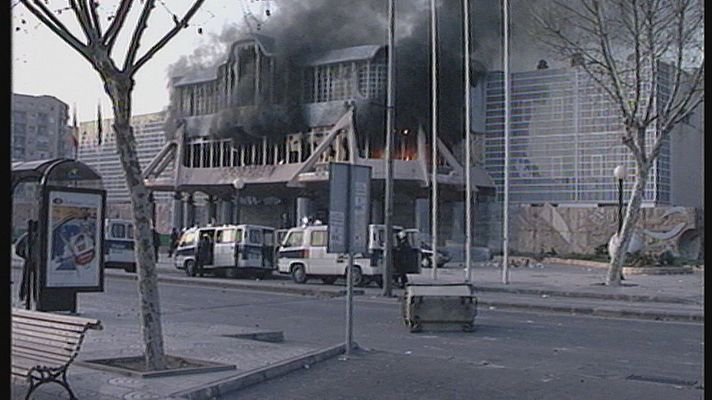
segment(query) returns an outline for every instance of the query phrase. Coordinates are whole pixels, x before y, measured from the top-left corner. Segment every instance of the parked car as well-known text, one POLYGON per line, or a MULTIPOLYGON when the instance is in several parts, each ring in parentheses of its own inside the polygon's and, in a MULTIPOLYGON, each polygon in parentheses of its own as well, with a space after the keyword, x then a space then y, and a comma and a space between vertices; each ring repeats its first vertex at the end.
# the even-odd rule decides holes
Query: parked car
POLYGON ((174 266, 185 271, 188 276, 196 276, 196 261, 195 256, 199 238, 206 234, 211 240, 212 245, 206 262, 203 266, 204 272, 210 272, 236 279, 242 272, 261 278, 269 277, 276 267, 275 252, 275 233, 273 228, 264 226, 242 224, 238 225, 210 226, 189 228, 182 233, 175 252, 174 261, 174 266))
POLYGON ((135 243, 133 221, 129 220, 115 219, 106 219, 105 222, 104 264, 105 268, 121 268, 128 272, 136 272, 135 243))
MULTIPOLYGON (((347 254, 327 253, 328 227, 317 223, 312 225, 306 225, 289 229, 278 250, 278 271, 282 274, 289 274, 296 283, 304 283, 311 278, 321 279, 324 283, 331 284, 341 277, 346 277, 347 271, 347 254)), ((378 259, 368 254, 360 253, 354 255, 353 282, 355 286, 364 286, 373 281, 382 286, 382 268, 378 259)))

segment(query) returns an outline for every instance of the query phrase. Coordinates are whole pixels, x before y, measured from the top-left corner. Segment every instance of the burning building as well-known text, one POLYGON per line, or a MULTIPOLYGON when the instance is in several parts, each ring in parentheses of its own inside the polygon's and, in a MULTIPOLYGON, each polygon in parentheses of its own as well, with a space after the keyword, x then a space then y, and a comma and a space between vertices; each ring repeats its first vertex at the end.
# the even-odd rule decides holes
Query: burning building
MULTIPOLYGON (((328 163, 334 161, 366 165, 372 167, 372 223, 382 223, 384 190, 385 94, 387 75, 387 48, 380 44, 363 45, 295 55, 278 51, 274 38, 252 34, 231 44, 225 58, 213 69, 195 71, 172 79, 170 119, 172 138, 145 170, 146 183, 151 190, 174 192, 174 226, 189 226, 197 223, 194 201, 195 193, 207 195, 207 221, 253 223, 283 227, 293 226, 305 216, 326 220, 328 209, 328 163)), ((400 126, 393 135, 394 224, 429 232, 431 143, 426 121, 405 127, 400 126)), ((443 238, 463 237, 465 170, 445 140, 437 142, 437 171, 443 238)), ((493 187, 492 182, 482 169, 472 168, 473 191, 493 187)), ((429 87, 421 82, 421 95, 429 100, 429 87)))

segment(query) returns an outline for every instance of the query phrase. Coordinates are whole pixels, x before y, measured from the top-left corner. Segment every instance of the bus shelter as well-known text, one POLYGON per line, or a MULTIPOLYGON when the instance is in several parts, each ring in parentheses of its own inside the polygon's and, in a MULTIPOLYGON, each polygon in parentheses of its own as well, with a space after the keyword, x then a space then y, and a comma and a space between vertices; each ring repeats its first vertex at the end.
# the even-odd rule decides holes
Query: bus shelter
POLYGON ((23 244, 25 263, 23 278, 25 285, 25 307, 30 309, 33 300, 37 311, 63 311, 76 312, 76 295, 80 292, 102 292, 104 280, 104 227, 106 192, 103 188, 101 178, 91 167, 77 160, 59 158, 55 159, 13 163, 11 171, 11 199, 16 202, 16 189, 22 185, 30 187, 30 200, 38 206, 29 221, 23 244))

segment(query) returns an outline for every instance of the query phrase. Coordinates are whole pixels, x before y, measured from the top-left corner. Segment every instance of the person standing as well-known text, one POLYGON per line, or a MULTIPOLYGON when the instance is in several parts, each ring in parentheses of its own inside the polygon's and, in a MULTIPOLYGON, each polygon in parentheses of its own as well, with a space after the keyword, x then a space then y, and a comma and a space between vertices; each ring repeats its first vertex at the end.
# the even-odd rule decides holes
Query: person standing
POLYGON ((170 237, 170 241, 168 253, 168 257, 171 258, 177 247, 178 242, 179 238, 179 234, 178 230, 174 227, 173 226, 172 231, 170 237))
POLYGON ((405 232, 402 231, 397 234, 397 241, 394 253, 394 262, 396 281, 400 288, 404 288, 408 281, 406 272, 408 268, 407 264, 410 260, 408 252, 410 247, 407 241, 407 237, 405 232))
POLYGON ((152 228, 153 239, 154 253, 155 257, 155 261, 158 262, 159 258, 160 237, 159 233, 157 231, 154 226, 153 230, 152 228))
POLYGON ((22 276, 19 293, 19 297, 21 301, 25 301, 25 305, 26 309, 30 309, 31 298, 37 296, 36 289, 36 252, 38 228, 38 222, 34 220, 29 220, 27 231, 18 241, 15 248, 15 253, 19 256, 24 259, 22 276))
POLYGON ((208 261, 210 251, 211 243, 209 238, 207 234, 204 234, 200 239, 198 243, 196 254, 196 274, 201 277, 203 277, 203 267, 208 261))

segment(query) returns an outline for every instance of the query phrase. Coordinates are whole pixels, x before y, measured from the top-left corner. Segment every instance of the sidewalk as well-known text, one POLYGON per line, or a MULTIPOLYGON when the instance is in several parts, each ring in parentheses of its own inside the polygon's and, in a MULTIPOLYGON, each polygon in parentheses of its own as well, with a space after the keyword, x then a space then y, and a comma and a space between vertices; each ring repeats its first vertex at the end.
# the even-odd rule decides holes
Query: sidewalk
MULTIPOLYGON (((509 284, 502 284, 502 269, 494 263, 473 263, 470 277, 481 306, 521 310, 569 313, 613 317, 698 322, 704 322, 704 269, 695 270, 692 274, 672 275, 629 275, 620 287, 604 287, 605 269, 559 264, 531 264, 527 267, 510 267, 509 284)), ((186 276, 172 266, 169 259, 163 255, 158 265, 159 281, 164 282, 286 293, 320 297, 337 297, 345 295, 345 287, 341 279, 334 285, 323 285, 319 279, 311 279, 305 284, 296 284, 286 276, 275 273, 271 279, 262 280, 246 279, 227 279, 210 276, 202 278, 186 276)), ((446 283, 463 282, 465 274, 463 267, 451 265, 437 270, 438 282, 446 283)), ((397 301, 380 297, 381 290, 373 284, 368 287, 354 288, 357 298, 368 298, 372 300, 397 301)), ((409 275, 411 282, 432 282, 432 269, 422 269, 421 274, 409 275)), ((105 276, 126 279, 136 279, 136 275, 113 269, 106 269, 105 276)), ((394 289, 393 294, 398 296, 404 292, 400 289, 394 289)), ((16 269, 21 265, 17 261, 12 264, 16 269)))
MULTIPOLYGON (((82 302, 80 317, 97 319, 101 321, 103 329, 99 331, 92 330, 88 331, 76 361, 69 367, 68 380, 78 399, 112 400, 127 399, 210 399, 219 394, 285 374, 342 354, 345 347, 340 343, 318 345, 296 341, 284 336, 282 332, 255 327, 180 321, 172 312, 172 304, 164 304, 163 331, 166 354, 227 365, 235 368, 215 372, 176 374, 147 378, 87 367, 83 362, 91 360, 141 355, 143 351, 140 329, 134 312, 108 296, 92 296, 92 301, 82 302)), ((57 384, 43 384, 32 394, 32 400, 43 400, 68 398, 66 391, 57 384)), ((11 400, 23 400, 29 388, 28 384, 16 379, 11 379, 11 400)), ((16 296, 12 296, 12 307, 23 308, 16 296)), ((17 279, 18 270, 13 273, 17 279)))

